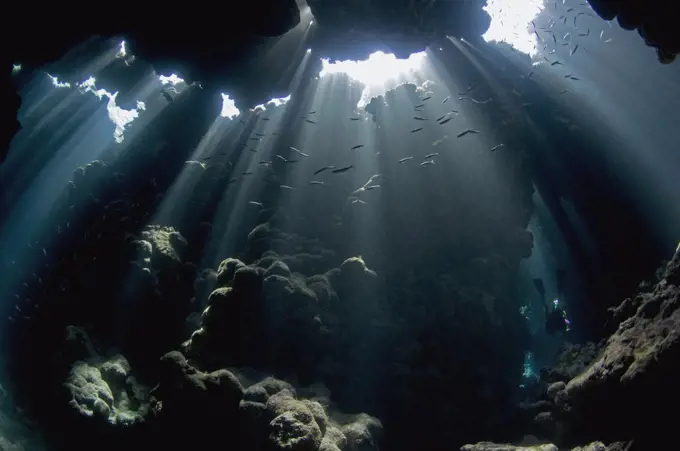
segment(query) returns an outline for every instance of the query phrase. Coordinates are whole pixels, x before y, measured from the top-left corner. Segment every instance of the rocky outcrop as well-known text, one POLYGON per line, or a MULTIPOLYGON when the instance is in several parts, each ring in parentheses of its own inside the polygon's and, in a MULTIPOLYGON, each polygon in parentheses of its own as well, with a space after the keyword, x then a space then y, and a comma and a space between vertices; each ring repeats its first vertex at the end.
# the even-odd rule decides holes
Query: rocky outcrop
POLYGON ((617 18, 619 23, 623 28, 631 30, 636 29, 645 42, 656 49, 659 61, 667 64, 673 62, 676 56, 680 51, 680 40, 675 29, 674 17, 666 8, 670 7, 670 3, 658 2, 651 3, 640 0, 590 0, 589 2, 593 9, 605 20, 610 20, 617 18))

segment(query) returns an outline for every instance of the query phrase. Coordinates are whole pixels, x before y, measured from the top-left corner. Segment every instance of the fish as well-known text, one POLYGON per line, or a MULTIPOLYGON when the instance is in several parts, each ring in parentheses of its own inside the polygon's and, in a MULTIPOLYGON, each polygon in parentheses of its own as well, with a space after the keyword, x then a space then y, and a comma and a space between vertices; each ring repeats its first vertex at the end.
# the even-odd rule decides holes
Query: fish
POLYGON ((325 166, 320 169, 316 169, 318 170, 314 171, 314 175, 318 175, 322 173, 324 171, 326 171, 330 169, 335 169, 335 166, 325 166))
POLYGON ((433 165, 435 164, 434 160, 427 160, 422 162, 418 165, 422 167, 428 165, 433 165))
POLYGON ((467 94, 473 90, 475 86, 476 85, 472 84, 463 92, 458 94, 460 96, 465 96, 463 95, 467 94))
POLYGON ((532 79, 531 78, 534 74, 534 73, 532 70, 527 76, 526 78, 528 79, 532 79))
POLYGON ((442 100, 442 104, 445 104, 450 98, 450 96, 448 96, 442 100))
POLYGON ((601 32, 599 36, 599 39, 602 40, 604 32, 604 30, 601 30, 601 32))
POLYGON ((332 170, 331 172, 334 173, 343 173, 349 171, 349 170, 354 168, 354 165, 351 165, 347 166, 332 170))
POLYGON ((421 101, 426 101, 432 98, 432 96, 427 96, 423 98, 422 97, 421 101))
POLYGON ((360 203, 362 204, 366 204, 368 203, 360 199, 356 198, 355 197, 352 201, 352 204, 360 203))
POLYGON ((290 149, 296 152, 302 156, 305 157, 309 157, 309 155, 303 152, 296 148, 291 146, 290 149))
POLYGON ((440 144, 446 140, 448 139, 448 135, 444 135, 443 137, 439 139, 434 141, 431 145, 434 146, 436 146, 440 144))
POLYGON ((313 110, 308 113, 310 115, 316 114, 316 110, 313 110))
POLYGON ((269 117, 265 117, 265 118, 260 119, 264 121, 268 121, 271 119, 269 117))
POLYGON ((559 61, 554 61, 556 62, 553 62, 549 65, 553 66, 558 65, 562 65, 564 64, 559 61))
POLYGON ((309 184, 312 185, 324 185, 326 184, 322 181, 309 181, 309 184))
POLYGON ((570 36, 570 32, 568 32, 564 35, 563 40, 565 40, 570 36))
POLYGON ((612 42, 612 38, 610 38, 606 40, 605 39, 604 43, 608 43, 612 42))
POLYGON ((267 134, 255 133, 253 134, 260 137, 265 137, 266 135, 267 134))
POLYGON ((497 145, 492 148, 491 147, 491 151, 494 151, 499 149, 505 146, 504 144, 500 144, 498 145, 497 145))
POLYGON ((535 30, 534 33, 538 41, 539 42, 543 42, 539 35, 535 30))
POLYGON ((282 156, 277 154, 277 155, 274 156, 280 159, 285 162, 288 160, 286 158, 282 156))
POLYGON ((258 206, 262 208, 264 207, 262 203, 254 201, 251 201, 247 202, 251 205, 253 205, 258 206))
POLYGON ((473 129, 468 129, 462 132, 457 135, 458 138, 462 137, 468 134, 477 134, 481 133, 477 130, 473 129))
POLYGON ((407 157, 403 158, 399 160, 398 159, 398 163, 400 163, 400 164, 413 159, 414 157, 412 156, 407 157))
POLYGON ((423 156, 423 160, 431 159, 439 155, 439 153, 432 153, 428 154, 424 157, 423 156))
POLYGON ((413 129, 409 132, 413 133, 421 131, 425 128, 421 127, 420 127, 418 128, 413 129))
POLYGON ((381 185, 372 185, 364 187, 364 190, 368 191, 373 189, 380 188, 381 185))
POLYGON ((354 121, 361 121, 362 119, 363 118, 358 118, 350 117, 349 120, 354 121))
POLYGON ((170 103, 174 103, 174 99, 172 97, 166 90, 162 89, 161 88, 160 92, 163 97, 170 103))
POLYGON ((299 162, 299 160, 286 160, 285 163, 295 163, 299 162))
POLYGON ((421 108, 425 106, 425 104, 419 104, 413 107, 416 109, 421 108))
POLYGON ((417 116, 414 116, 413 119, 421 121, 425 121, 429 119, 417 116))
POLYGON ((447 114, 443 115, 436 119, 436 122, 438 122, 445 118, 447 117, 445 116, 449 116, 447 115, 451 113, 445 113, 447 114))
POLYGON ((575 54, 579 47, 579 44, 576 44, 574 48, 570 51, 570 56, 573 56, 575 54))
POLYGON ((568 78, 572 79, 571 80, 579 81, 580 79, 576 77, 572 76, 568 78))
POLYGON ((439 125, 443 125, 447 123, 453 119, 453 118, 448 117, 450 118, 447 118, 437 123, 439 123, 439 125))
POLYGON ((290 186, 286 185, 280 185, 280 188, 290 190, 294 190, 294 188, 290 186))
POLYGON ((254 153, 258 152, 257 151, 257 149, 249 147, 246 147, 248 150, 254 153))
POLYGON ((309 119, 305 119, 305 121, 312 124, 316 124, 316 122, 309 119))
POLYGON ((573 74, 569 73, 565 75, 564 74, 564 78, 568 78, 572 76, 572 75, 573 74))
POLYGON ((356 145, 352 147, 351 146, 351 150, 356 150, 360 148, 365 147, 365 145, 361 144, 360 145, 356 145))
POLYGON ((589 27, 585 33, 580 33, 577 35, 584 37, 589 36, 590 32, 590 28, 589 27))
POLYGON ((252 137, 247 139, 250 141, 259 141, 262 139, 258 137, 252 137))

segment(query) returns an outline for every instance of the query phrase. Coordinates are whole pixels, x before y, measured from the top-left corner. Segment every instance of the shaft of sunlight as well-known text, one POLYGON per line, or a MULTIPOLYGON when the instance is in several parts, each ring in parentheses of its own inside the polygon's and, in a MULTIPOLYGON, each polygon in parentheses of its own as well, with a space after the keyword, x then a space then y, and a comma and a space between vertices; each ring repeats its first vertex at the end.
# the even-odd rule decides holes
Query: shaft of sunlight
POLYGON ((544 0, 489 0, 484 9, 491 17, 491 23, 489 29, 482 37, 487 41, 506 42, 516 49, 531 56, 536 55, 538 42, 530 24, 538 15, 544 6, 544 0))

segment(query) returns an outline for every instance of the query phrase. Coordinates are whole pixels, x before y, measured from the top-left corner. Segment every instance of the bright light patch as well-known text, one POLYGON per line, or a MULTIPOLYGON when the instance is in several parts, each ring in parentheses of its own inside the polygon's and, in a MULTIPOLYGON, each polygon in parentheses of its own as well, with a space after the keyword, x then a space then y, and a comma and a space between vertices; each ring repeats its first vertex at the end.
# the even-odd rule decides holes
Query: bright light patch
POLYGON ((124 58, 127 54, 125 42, 126 41, 122 41, 118 52, 116 55, 117 58, 124 58))
POLYGON ((137 101, 136 105, 136 109, 126 110, 116 105, 115 100, 118 94, 118 92, 112 94, 105 90, 96 88, 96 81, 94 77, 90 77, 78 85, 80 92, 83 93, 90 92, 100 100, 104 97, 108 98, 107 107, 108 116, 115 126, 113 137, 118 144, 124 141, 124 132, 127 126, 131 124, 139 115, 139 111, 144 111, 146 108, 145 102, 137 101))
POLYGON ((538 15, 544 5, 544 0, 489 0, 484 9, 491 17, 491 23, 489 29, 482 37, 487 41, 506 42, 518 50, 532 56, 536 54, 538 43, 531 23, 538 15))
POLYGON ((219 116, 226 117, 232 119, 240 114, 240 111, 236 108, 235 103, 227 94, 221 94, 223 99, 223 103, 221 112, 219 116))
POLYGON ((291 97, 290 93, 288 96, 281 98, 273 98, 267 102, 267 106, 268 105, 272 104, 277 107, 280 106, 287 104, 291 97))
POLYGON ((67 82, 59 82, 58 78, 53 76, 48 73, 49 74, 47 74, 51 81, 54 87, 59 88, 71 88, 71 84, 67 82))
POLYGON ((181 78, 176 75, 176 74, 172 74, 169 76, 165 76, 161 75, 158 77, 161 84, 166 85, 171 84, 169 85, 175 86, 177 85, 186 82, 181 78))
POLYGON ((363 61, 339 61, 331 64, 328 59, 322 59, 322 69, 319 75, 322 77, 326 75, 338 73, 345 73, 354 79, 366 85, 375 86, 383 86, 390 80, 395 78, 402 74, 414 72, 420 68, 425 56, 424 52, 411 54, 408 59, 398 59, 392 54, 386 54, 382 52, 375 52, 369 56, 367 60, 363 61))
POLYGON ((12 71, 12 75, 16 75, 21 72, 22 68, 22 65, 20 64, 13 64, 12 71))
POLYGON ((412 54, 406 59, 398 59, 392 54, 386 54, 380 51, 372 54, 365 61, 340 61, 332 63, 327 59, 322 59, 322 68, 320 72, 320 77, 340 73, 344 73, 363 84, 364 88, 358 107, 365 106, 373 95, 380 95, 404 81, 399 78, 410 81, 421 67, 426 55, 424 51, 412 54))
POLYGON ((309 47, 306 51, 308 54, 311 53, 312 49, 310 48, 309 47))

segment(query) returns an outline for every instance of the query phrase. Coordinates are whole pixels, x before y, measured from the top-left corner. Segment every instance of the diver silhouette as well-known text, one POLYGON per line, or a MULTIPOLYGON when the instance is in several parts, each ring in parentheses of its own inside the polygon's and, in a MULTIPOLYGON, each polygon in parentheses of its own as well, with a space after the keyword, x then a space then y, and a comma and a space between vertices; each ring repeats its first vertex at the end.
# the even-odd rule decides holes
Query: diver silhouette
POLYGON ((556 270, 558 293, 559 297, 553 302, 547 301, 545 294, 545 288, 542 279, 538 278, 533 280, 536 289, 540 295, 544 309, 545 317, 545 326, 546 332, 552 335, 564 333, 568 331, 569 324, 567 319, 565 311, 561 308, 559 299, 563 294, 563 286, 565 273, 564 270, 556 270))

